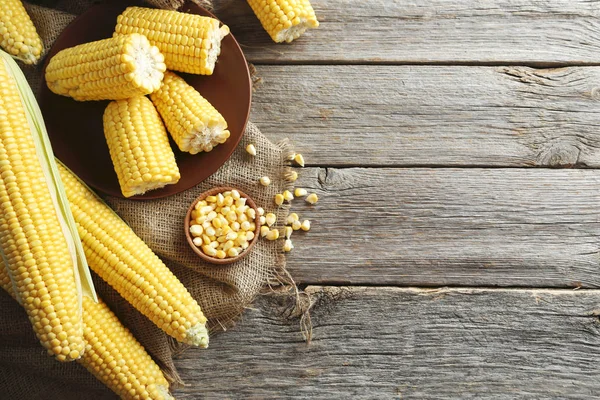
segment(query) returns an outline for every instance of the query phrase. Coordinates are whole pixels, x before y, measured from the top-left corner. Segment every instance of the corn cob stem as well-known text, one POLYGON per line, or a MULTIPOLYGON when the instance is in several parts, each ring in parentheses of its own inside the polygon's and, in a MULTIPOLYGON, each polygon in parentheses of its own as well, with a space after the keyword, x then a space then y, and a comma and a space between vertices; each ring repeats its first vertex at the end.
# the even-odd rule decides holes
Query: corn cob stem
POLYGON ((168 130, 181 151, 197 154, 199 152, 209 152, 217 145, 225 142, 231 134, 227 129, 227 123, 221 114, 194 88, 186 83, 184 79, 172 72, 167 71, 160 89, 149 96, 163 119, 168 130))
POLYGON ((128 99, 110 102, 104 113, 104 132, 113 164, 124 196, 128 197, 179 182, 180 175, 173 151, 170 146, 167 133, 158 113, 150 100, 144 95, 128 99))
POLYGON ((14 57, 22 61, 26 64, 35 64, 38 62, 43 50, 42 42, 31 19, 20 0, 0 0, 0 46, 14 57))
POLYGON ((117 19, 114 36, 135 33, 144 34, 149 40, 151 44, 157 46, 164 55, 167 68, 171 70, 196 74, 212 75, 221 47, 221 41, 229 32, 229 28, 225 25, 219 28, 220 22, 213 18, 169 10, 165 10, 136 7, 128 7, 117 19))
POLYGON ((316 28, 319 26, 315 13, 309 0, 246 0, 260 21, 263 27, 273 40, 278 43, 283 42, 290 42, 296 39, 304 33, 307 29, 316 28))
POLYGON ((59 168, 70 204, 90 267, 139 311, 146 316, 160 328, 179 341, 201 347, 208 347, 208 333, 205 325, 206 319, 199 306, 179 280, 139 237, 120 218, 74 175, 59 163, 59 168))
POLYGON ((118 100, 148 94, 159 88, 165 70, 164 57, 156 47, 151 45, 145 36, 138 34, 132 34, 83 44, 63 50, 52 57, 46 69, 45 79, 50 90, 57 94, 71 97, 78 101, 95 100, 118 100))

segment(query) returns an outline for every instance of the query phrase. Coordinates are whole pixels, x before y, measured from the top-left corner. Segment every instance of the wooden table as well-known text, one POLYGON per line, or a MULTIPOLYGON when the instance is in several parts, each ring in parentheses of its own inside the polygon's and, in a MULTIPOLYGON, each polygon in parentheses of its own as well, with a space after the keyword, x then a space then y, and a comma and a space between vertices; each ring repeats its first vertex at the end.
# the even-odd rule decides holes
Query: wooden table
POLYGON ((288 46, 272 44, 244 2, 240 0, 220 15, 240 42, 261 79, 254 95, 251 118, 273 142, 288 137, 309 163, 300 173, 299 186, 317 192, 321 199, 314 208, 295 201, 293 209, 314 222, 309 234, 293 234, 295 248, 288 258, 289 271, 312 299, 313 343, 305 345, 291 298, 277 294, 262 296, 232 331, 213 337, 209 351, 187 351, 176 363, 189 386, 174 393, 180 399, 219 398, 518 398, 597 398, 600 393, 600 256, 600 2, 579 0, 422 1, 344 0, 312 0, 322 26, 288 46))

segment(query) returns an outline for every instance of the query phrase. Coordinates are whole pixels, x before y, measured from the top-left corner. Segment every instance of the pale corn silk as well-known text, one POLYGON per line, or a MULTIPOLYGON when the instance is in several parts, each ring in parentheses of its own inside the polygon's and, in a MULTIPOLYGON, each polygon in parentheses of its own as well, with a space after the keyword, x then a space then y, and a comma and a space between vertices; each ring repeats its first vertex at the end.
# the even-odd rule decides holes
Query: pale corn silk
MULTIPOLYGON (((216 267, 202 262, 192 251, 185 240, 182 223, 189 204, 203 191, 215 186, 229 185, 241 189, 268 211, 273 211, 273 195, 292 189, 292 184, 285 181, 287 148, 285 143, 273 144, 250 122, 243 138, 230 160, 206 181, 183 193, 163 199, 142 202, 113 198, 104 198, 146 243, 163 259, 198 301, 209 320, 210 329, 213 334, 231 327, 258 293, 270 283, 286 283, 285 260, 281 252, 282 242, 259 240, 251 255, 233 265, 216 267), (261 176, 271 176, 271 185, 267 187, 257 184, 261 176), (253 157, 244 150, 249 143, 254 143, 258 154, 253 157)), ((25 313, 15 301, 0 290, 0 394, 0 398, 13 400, 26 399, 96 400, 117 398, 114 394, 77 363, 59 363, 47 355, 35 337, 25 313)), ((158 363, 175 387, 181 382, 173 363, 173 355, 185 349, 156 327, 103 282, 94 275, 97 292, 158 363)), ((43 39, 47 51, 64 27, 92 4, 92 0, 38 0, 52 9, 27 3, 26 7, 43 39)), ((30 83, 36 93, 41 81, 40 68, 25 68, 30 83)), ((149 4, 170 9, 178 9, 185 0, 150 0, 149 4)), ((285 206, 277 210, 278 221, 285 221, 289 209, 285 206)), ((204 356, 197 364, 197 368, 216 368, 204 356)), ((236 333, 231 332, 217 340, 227 340, 236 333)), ((211 6, 205 2, 197 0, 202 6, 211 6)), ((226 6, 236 6, 229 1, 226 6)))

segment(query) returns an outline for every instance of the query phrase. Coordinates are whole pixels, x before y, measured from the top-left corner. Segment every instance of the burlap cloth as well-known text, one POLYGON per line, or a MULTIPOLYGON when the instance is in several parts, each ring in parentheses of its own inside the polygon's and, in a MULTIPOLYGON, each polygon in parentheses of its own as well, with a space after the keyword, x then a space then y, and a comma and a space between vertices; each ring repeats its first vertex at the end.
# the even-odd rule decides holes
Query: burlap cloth
MULTIPOLYGON (((203 183, 182 193, 163 199, 139 202, 109 197, 104 198, 132 228, 169 266, 200 304, 208 318, 211 333, 225 330, 233 325, 245 309, 265 286, 276 284, 291 285, 291 279, 285 270, 285 260, 281 250, 282 243, 259 240, 254 250, 248 257, 228 266, 214 266, 203 262, 194 254, 185 241, 182 222, 189 205, 202 191, 215 186, 227 185, 239 188, 253 198, 259 206, 278 214, 278 221, 285 221, 289 207, 273 208, 273 195, 293 187, 283 178, 288 169, 286 160, 288 151, 286 143, 273 144, 250 122, 242 141, 228 162, 203 183), (245 146, 252 142, 258 150, 254 158, 245 152, 245 146), (272 184, 265 188, 256 182, 262 176, 270 176, 272 184)), ((0 399, 87 399, 112 399, 117 397, 77 363, 59 363, 47 355, 35 337, 25 313, 6 293, 0 290, 0 399)), ((173 364, 173 356, 183 350, 182 346, 171 339, 140 314, 107 285, 94 275, 97 292, 144 346, 162 368, 174 387, 182 383, 173 364)), ((48 49, 64 27, 93 3, 89 0, 43 1, 26 5, 48 49)), ((177 9, 186 0, 149 0, 150 4, 164 8, 177 9)), ((27 76, 35 91, 40 81, 40 69, 26 69, 27 76)), ((198 368, 219 368, 212 362, 199 359, 198 368)), ((201 5, 208 7, 212 5, 202 1, 201 5)))

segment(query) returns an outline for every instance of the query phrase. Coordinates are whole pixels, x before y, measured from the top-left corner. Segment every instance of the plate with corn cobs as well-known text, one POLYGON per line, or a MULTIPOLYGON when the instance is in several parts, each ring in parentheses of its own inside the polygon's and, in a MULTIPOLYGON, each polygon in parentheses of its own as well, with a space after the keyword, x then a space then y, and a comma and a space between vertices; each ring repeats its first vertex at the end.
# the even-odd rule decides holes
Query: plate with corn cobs
POLYGON ((191 188, 213 174, 229 159, 243 135, 250 111, 251 97, 251 78, 244 55, 228 28, 206 10, 190 2, 179 11, 169 11, 114 3, 95 5, 76 19, 63 31, 49 52, 44 65, 44 78, 39 93, 40 105, 55 155, 88 185, 105 194, 133 199, 154 199, 169 196, 191 188))

